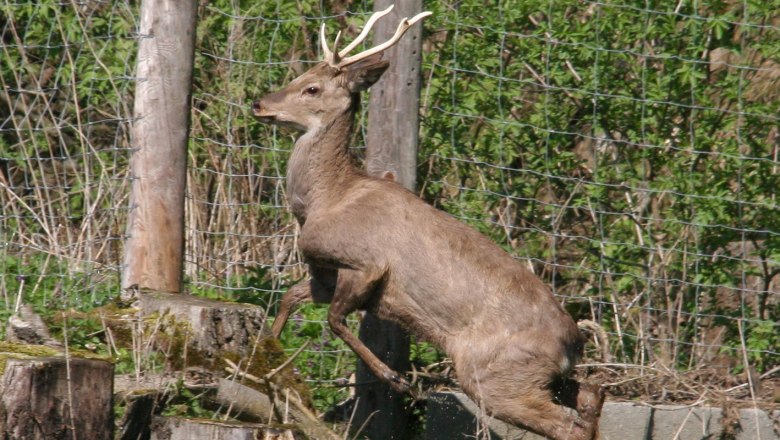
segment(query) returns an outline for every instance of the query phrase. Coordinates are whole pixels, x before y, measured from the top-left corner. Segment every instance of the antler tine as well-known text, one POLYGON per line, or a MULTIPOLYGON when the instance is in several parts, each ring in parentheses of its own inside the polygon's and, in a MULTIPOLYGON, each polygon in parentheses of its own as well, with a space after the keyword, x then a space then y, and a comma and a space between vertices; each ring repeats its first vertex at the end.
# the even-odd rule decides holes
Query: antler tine
POLYGON ((395 5, 391 5, 383 11, 378 11, 373 14, 365 24, 361 32, 349 45, 339 52, 339 56, 343 58, 346 56, 365 39, 375 23, 381 18, 391 12, 395 5))
POLYGON ((338 64, 339 67, 349 65, 383 51, 397 43, 404 34, 412 25, 428 16, 432 15, 432 12, 427 11, 416 15, 411 19, 405 18, 401 20, 393 37, 384 43, 350 57, 343 58, 338 64))
POLYGON ((320 41, 324 60, 330 64, 334 65, 338 62, 334 59, 334 55, 329 48, 328 45, 325 32, 325 23, 322 23, 320 31, 320 41))
POLYGON ((338 64, 342 57, 341 56, 339 51, 338 50, 338 46, 342 35, 342 31, 338 31, 336 37, 334 41, 332 50, 333 52, 333 63, 331 64, 338 64))

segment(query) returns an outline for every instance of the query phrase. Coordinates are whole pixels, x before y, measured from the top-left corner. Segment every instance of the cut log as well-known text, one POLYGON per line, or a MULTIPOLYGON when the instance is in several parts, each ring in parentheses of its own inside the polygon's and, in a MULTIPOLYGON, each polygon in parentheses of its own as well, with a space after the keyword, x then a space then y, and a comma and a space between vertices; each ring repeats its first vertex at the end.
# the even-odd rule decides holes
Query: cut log
MULTIPOLYGON (((241 420, 267 420, 274 410, 270 399, 267 395, 232 380, 220 379, 219 385, 215 400, 223 406, 231 407, 230 415, 241 420)), ((327 425, 317 418, 315 414, 303 405, 299 398, 294 395, 279 395, 290 390, 278 391, 276 404, 277 411, 282 413, 279 418, 286 423, 293 423, 303 433, 309 437, 320 440, 340 439, 327 425)))
POLYGON ((153 422, 151 440, 185 440, 208 439, 233 440, 302 440, 306 438, 292 429, 271 427, 262 424, 230 423, 205 420, 197 420, 169 417, 156 417, 153 422))
MULTIPOLYGON (((230 416, 241 420, 253 422, 261 422, 273 419, 273 408, 271 400, 267 395, 233 380, 225 379, 220 379, 218 389, 215 398, 216 402, 228 408, 230 416)), ((295 417, 295 419, 300 419, 300 417, 295 417)))
POLYGON ((0 383, 0 433, 4 439, 56 440, 93 439, 111 439, 113 432, 112 398, 113 392, 113 364, 102 360, 58 357, 43 357, 22 359, 4 356, 5 365, 0 383))

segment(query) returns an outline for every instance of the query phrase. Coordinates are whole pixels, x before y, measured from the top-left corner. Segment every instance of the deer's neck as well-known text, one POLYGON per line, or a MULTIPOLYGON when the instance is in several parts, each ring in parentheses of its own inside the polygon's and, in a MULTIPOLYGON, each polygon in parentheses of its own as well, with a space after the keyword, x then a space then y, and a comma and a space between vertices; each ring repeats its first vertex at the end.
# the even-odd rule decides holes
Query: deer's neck
POLYGON ((325 123, 321 126, 309 130, 297 140, 288 165, 287 176, 287 191, 292 212, 302 224, 312 210, 327 206, 342 195, 345 187, 358 172, 353 163, 348 150, 354 118, 354 112, 350 110, 325 123))

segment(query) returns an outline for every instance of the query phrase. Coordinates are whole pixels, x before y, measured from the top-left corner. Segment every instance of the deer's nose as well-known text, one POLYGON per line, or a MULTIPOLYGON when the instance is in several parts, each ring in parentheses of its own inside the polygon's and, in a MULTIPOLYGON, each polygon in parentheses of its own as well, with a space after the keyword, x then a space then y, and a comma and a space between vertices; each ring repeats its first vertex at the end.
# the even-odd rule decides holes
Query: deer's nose
POLYGON ((252 109, 254 113, 258 113, 262 110, 262 106, 260 101, 258 100, 256 101, 254 101, 252 105, 252 109))

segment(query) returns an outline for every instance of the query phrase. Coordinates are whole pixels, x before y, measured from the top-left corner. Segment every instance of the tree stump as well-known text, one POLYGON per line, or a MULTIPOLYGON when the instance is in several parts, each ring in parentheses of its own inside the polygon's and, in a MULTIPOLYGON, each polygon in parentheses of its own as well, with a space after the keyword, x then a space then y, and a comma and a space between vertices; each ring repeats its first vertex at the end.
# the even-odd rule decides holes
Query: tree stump
POLYGON ((155 293, 142 293, 139 297, 141 316, 149 316, 157 313, 170 316, 179 322, 187 324, 191 334, 188 342, 193 348, 212 355, 219 352, 230 352, 248 356, 253 350, 253 345, 258 337, 271 337, 270 331, 264 326, 266 317, 263 309, 254 305, 211 300, 190 295, 153 292, 155 293))
MULTIPOLYGON (((255 305, 213 300, 184 294, 174 294, 142 290, 138 296, 140 322, 144 323, 144 337, 148 337, 152 347, 165 354, 166 376, 185 378, 183 383, 186 388, 191 373, 196 374, 191 385, 208 383, 213 392, 203 394, 204 403, 215 402, 222 411, 228 411, 230 417, 256 422, 277 423, 288 420, 299 427, 296 432, 314 432, 317 439, 335 438, 315 416, 309 414, 311 406, 310 392, 300 376, 286 363, 287 355, 266 326, 266 314, 264 309, 255 305), (214 379, 224 377, 227 371, 235 374, 235 381, 214 379), (296 408, 282 411, 292 397, 296 408)), ((258 438, 286 439, 289 434, 263 430, 252 424, 243 427, 222 424, 185 422, 180 419, 163 423, 155 420, 151 438, 165 439, 188 438, 256 438, 244 433, 263 433, 258 438)), ((128 430, 132 427, 129 423, 124 423, 128 430)))
POLYGON ((0 437, 7 439, 44 440, 111 439, 113 434, 112 398, 113 392, 113 365, 105 361, 92 359, 55 357, 17 358, 9 357, 4 360, 5 364, 0 385, 0 437))
MULTIPOLYGON (((140 316, 150 321, 153 327, 159 330, 157 334, 152 336, 157 341, 155 345, 166 351, 169 370, 178 371, 197 366, 213 372, 224 373, 226 358, 241 364, 244 370, 257 376, 262 376, 286 360, 286 356, 279 342, 273 338, 265 324, 266 320, 265 309, 255 305, 211 300, 190 295, 153 292, 139 295, 140 316)), ((308 389, 299 376, 289 367, 275 375, 275 379, 285 386, 295 389, 306 403, 310 399, 308 389)))

